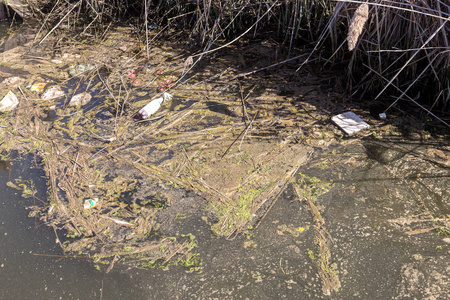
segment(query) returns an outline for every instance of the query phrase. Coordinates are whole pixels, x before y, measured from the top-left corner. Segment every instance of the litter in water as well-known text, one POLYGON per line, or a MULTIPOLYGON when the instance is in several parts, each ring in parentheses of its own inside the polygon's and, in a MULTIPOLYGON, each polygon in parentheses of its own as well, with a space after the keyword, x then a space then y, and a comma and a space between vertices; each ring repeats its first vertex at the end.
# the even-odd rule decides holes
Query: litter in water
POLYGON ((99 198, 95 198, 91 199, 85 200, 84 205, 84 209, 89 209, 96 206, 98 204, 99 200, 99 198))
POLYGON ((19 101, 16 96, 12 91, 9 91, 3 98, 0 102, 0 112, 8 112, 14 109, 19 103, 19 101))
POLYGON ((37 82, 39 83, 35 83, 31 86, 30 90, 33 91, 42 91, 46 85, 46 83, 42 82, 37 82))
POLYGON ((93 65, 89 65, 91 64, 84 65, 80 64, 80 65, 73 67, 69 70, 69 74, 75 77, 76 76, 80 75, 86 72, 94 69, 96 67, 93 65))
POLYGON ((59 90, 56 86, 53 86, 46 90, 41 97, 42 100, 51 100, 62 97, 65 95, 63 91, 59 90))
POLYGON ((172 95, 168 93, 163 93, 162 97, 153 100, 142 108, 137 114, 137 118, 144 120, 148 118, 158 110, 163 102, 172 100, 172 95))
POLYGON ((10 77, 3 80, 1 84, 3 85, 7 85, 11 88, 16 88, 23 84, 25 81, 25 79, 20 77, 14 76, 16 77, 10 77))
POLYGON ((104 216, 100 216, 100 217, 111 220, 112 221, 116 223, 117 224, 129 227, 136 227, 136 225, 128 222, 116 219, 109 217, 104 216))
POLYGON ((134 79, 136 76, 135 71, 136 70, 132 69, 128 71, 127 74, 130 79, 134 79))
POLYGON ((366 129, 370 127, 370 125, 365 122, 354 113, 352 112, 346 112, 332 117, 332 121, 346 133, 349 135, 351 135, 361 130, 366 129))
POLYGON ((89 93, 85 92, 83 92, 72 97, 72 98, 69 103, 69 106, 81 106, 86 104, 90 101, 92 97, 89 93))

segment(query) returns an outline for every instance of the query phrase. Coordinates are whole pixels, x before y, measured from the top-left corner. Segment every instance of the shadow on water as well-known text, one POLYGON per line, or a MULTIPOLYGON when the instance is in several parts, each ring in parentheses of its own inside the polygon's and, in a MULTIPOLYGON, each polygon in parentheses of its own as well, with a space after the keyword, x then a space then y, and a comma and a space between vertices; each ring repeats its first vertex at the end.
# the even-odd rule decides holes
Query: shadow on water
POLYGON ((237 116, 236 113, 230 110, 227 105, 214 101, 207 101, 206 104, 208 109, 214 112, 220 113, 225 115, 234 117, 237 116))
POLYGON ((395 190, 395 185, 409 185, 416 202, 423 202, 422 206, 436 215, 445 215, 450 213, 450 203, 446 200, 449 196, 447 186, 450 182, 450 167, 446 158, 428 151, 428 147, 431 146, 438 151, 445 151, 445 145, 434 143, 432 146, 429 142, 418 140, 410 140, 406 141, 398 137, 388 137, 376 139, 367 139, 362 143, 367 156, 370 159, 366 169, 358 180, 359 182, 366 181, 366 185, 385 185, 385 190, 395 190), (389 170, 389 173, 382 176, 376 176, 376 172, 372 172, 383 165, 383 168, 389 170))
POLYGON ((9 21, 2 20, 4 21, 0 21, 0 52, 8 51, 24 44, 29 41, 32 36, 31 34, 31 30, 25 26, 17 31, 21 24, 19 23, 12 23, 9 21))

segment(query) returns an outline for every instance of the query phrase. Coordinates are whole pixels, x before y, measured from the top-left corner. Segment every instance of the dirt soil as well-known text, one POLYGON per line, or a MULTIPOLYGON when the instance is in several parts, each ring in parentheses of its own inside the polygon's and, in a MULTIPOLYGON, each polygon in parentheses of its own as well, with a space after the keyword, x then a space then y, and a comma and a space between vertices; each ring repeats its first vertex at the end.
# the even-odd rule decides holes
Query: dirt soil
MULTIPOLYGON (((62 248, 67 255, 81 254, 90 256, 99 270, 108 272, 114 267, 132 266, 130 274, 147 272, 152 279, 138 282, 140 288, 151 293, 152 298, 287 299, 369 299, 375 295, 380 299, 444 299, 450 297, 449 280, 449 191, 450 147, 446 135, 430 135, 418 117, 391 114, 386 120, 373 119, 369 111, 343 95, 339 72, 320 72, 310 65, 296 71, 303 57, 272 68, 250 73, 287 58, 273 56, 274 50, 283 47, 270 39, 233 48, 198 59, 187 43, 153 43, 147 58, 146 50, 129 28, 118 28, 94 42, 88 35, 83 41, 66 36, 48 39, 39 45, 39 38, 20 45, 6 39, 0 58, 0 97, 11 90, 20 100, 18 107, 0 117, 0 147, 5 158, 13 150, 33 153, 48 177, 48 198, 30 208, 30 214, 54 228, 62 248), (331 116, 350 109, 371 125, 370 129, 348 138, 330 120, 331 116), (136 120, 137 111, 164 92, 174 96, 147 120, 136 120), (73 95, 89 93, 82 105, 70 106, 73 95), (63 93, 52 98, 45 94, 52 88, 63 93), (44 89, 35 83, 45 83, 44 89)), ((30 196, 34 195, 32 182, 21 179, 8 184, 30 196)))

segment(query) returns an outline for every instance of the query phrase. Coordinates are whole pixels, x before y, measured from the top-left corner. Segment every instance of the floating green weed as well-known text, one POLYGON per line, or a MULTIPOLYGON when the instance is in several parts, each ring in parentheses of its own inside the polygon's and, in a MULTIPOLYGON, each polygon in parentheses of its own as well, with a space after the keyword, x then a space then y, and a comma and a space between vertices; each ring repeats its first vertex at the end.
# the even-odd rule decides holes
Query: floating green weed
POLYGON ((311 249, 308 248, 307 251, 309 256, 311 260, 315 260, 316 259, 314 253, 311 249))
POLYGON ((300 177, 298 181, 299 185, 301 188, 301 194, 302 198, 311 198, 309 199, 314 200, 319 196, 329 191, 334 185, 333 181, 328 181, 322 180, 316 177, 310 177, 304 174, 300 173, 297 175, 300 177))
POLYGON ((327 162, 326 161, 322 161, 324 162, 321 162, 318 164, 317 165, 318 168, 322 170, 328 168, 329 166, 327 162))
POLYGON ((198 253, 192 254, 194 253, 189 253, 186 257, 185 259, 181 259, 178 261, 178 265, 189 269, 189 271, 198 271, 202 266, 202 259, 198 253))
POLYGON ((7 186, 18 190, 21 191, 22 191, 22 197, 27 198, 25 197, 29 197, 35 194, 36 192, 36 190, 32 181, 25 180, 19 179, 15 179, 16 184, 10 181, 6 183, 7 186))
POLYGON ((444 226, 441 226, 436 229, 439 236, 440 235, 449 235, 450 233, 450 229, 448 227, 444 226))
POLYGON ((211 204, 215 212, 219 219, 219 221, 212 226, 212 229, 215 234, 219 236, 227 236, 231 235, 239 224, 244 224, 251 220, 251 211, 254 199, 261 195, 268 187, 256 189, 251 188, 245 193, 240 196, 235 206, 215 202, 211 204))

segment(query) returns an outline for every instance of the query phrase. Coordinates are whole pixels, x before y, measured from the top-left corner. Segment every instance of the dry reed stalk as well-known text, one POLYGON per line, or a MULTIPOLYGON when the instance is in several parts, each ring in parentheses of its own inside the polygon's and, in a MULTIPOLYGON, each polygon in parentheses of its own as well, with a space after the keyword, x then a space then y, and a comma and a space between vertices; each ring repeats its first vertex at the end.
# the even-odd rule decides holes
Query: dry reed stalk
POLYGON ((367 22, 369 14, 369 7, 367 3, 364 3, 359 6, 355 12, 355 13, 350 23, 349 28, 347 39, 349 52, 350 51, 352 51, 355 47, 358 40, 361 34, 365 24, 367 22))

